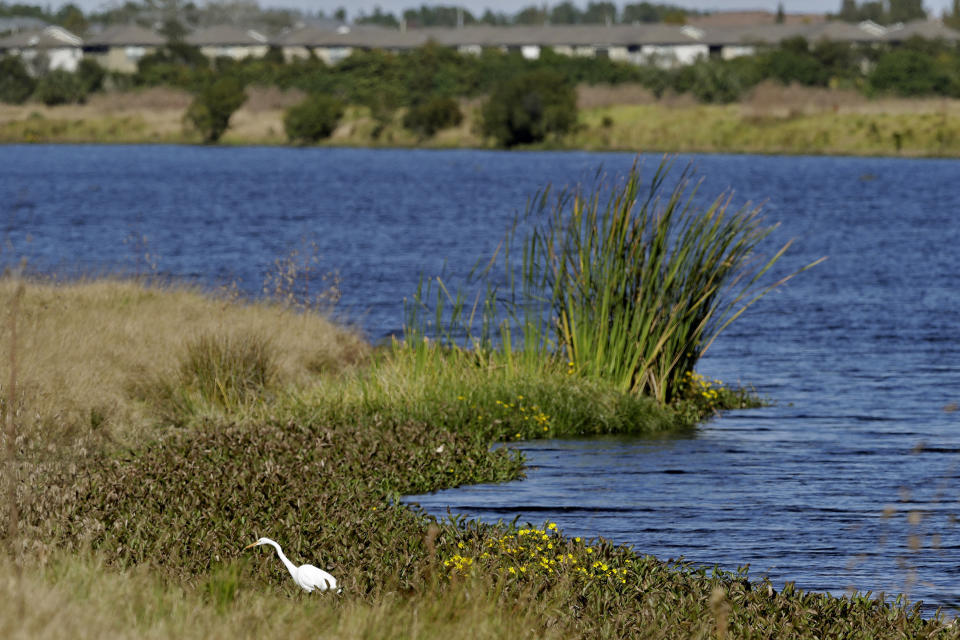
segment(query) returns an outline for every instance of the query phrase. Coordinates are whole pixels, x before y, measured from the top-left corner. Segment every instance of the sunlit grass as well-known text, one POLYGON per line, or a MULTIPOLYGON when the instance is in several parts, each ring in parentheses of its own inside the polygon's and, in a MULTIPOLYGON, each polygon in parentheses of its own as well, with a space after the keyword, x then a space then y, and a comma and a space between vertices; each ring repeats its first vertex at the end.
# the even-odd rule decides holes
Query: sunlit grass
MULTIPOLYGON (((56 441, 59 434, 68 439, 95 431, 106 437, 132 442, 155 431, 156 416, 149 391, 157 382, 177 379, 182 365, 191 347, 206 336, 216 336, 215 340, 235 341, 254 334, 270 342, 276 371, 270 383, 276 389, 306 385, 324 371, 336 373, 363 360, 371 348, 356 334, 337 326, 321 315, 298 313, 277 304, 248 304, 225 295, 220 299, 186 287, 147 287, 135 282, 99 280, 63 285, 32 282, 26 287, 19 324, 19 403, 22 408, 20 429, 41 434, 46 441, 56 441)), ((11 279, 0 280, 0 299, 9 300, 16 285, 11 279)), ((0 333, 0 353, 9 352, 9 334, 0 333)))
POLYGON ((882 105, 873 111, 835 113, 830 111, 782 116, 772 114, 768 117, 746 113, 740 105, 704 105, 673 107, 658 104, 596 107, 581 113, 583 128, 563 143, 571 148, 656 152, 691 152, 785 154, 952 156, 960 154, 960 114, 953 111, 912 113, 901 108, 884 113, 882 105))

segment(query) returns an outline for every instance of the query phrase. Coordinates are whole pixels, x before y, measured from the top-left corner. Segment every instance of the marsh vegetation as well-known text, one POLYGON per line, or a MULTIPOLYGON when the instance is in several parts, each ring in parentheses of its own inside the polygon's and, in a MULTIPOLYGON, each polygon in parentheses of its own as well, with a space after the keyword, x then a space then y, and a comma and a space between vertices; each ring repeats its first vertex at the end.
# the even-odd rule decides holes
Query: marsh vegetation
POLYGON ((479 637, 501 637, 522 630, 541 637, 884 637, 956 635, 946 622, 864 596, 842 598, 782 589, 744 574, 667 563, 605 540, 567 537, 554 523, 487 525, 453 518, 439 523, 399 503, 399 496, 463 484, 513 479, 523 475, 523 457, 492 442, 599 433, 650 433, 690 429, 714 412, 753 401, 749 395, 716 389, 693 373, 697 357, 719 329, 767 286, 753 278, 776 266, 777 248, 756 262, 769 228, 750 209, 727 211, 722 198, 703 210, 687 208, 690 182, 657 182, 648 193, 635 174, 613 189, 540 199, 545 208, 531 211, 534 233, 512 241, 522 259, 501 264, 520 275, 515 288, 488 295, 496 280, 480 281, 479 331, 463 334, 474 305, 448 287, 439 298, 420 296, 405 339, 375 346, 283 292, 259 301, 153 283, 105 280, 60 284, 5 278, 0 290, 17 333, 3 332, 4 366, 4 413, 16 427, 14 455, 3 477, 16 489, 19 527, 4 526, 11 551, 0 572, 1 629, 7 637, 57 637, 76 634, 199 637, 330 634, 351 637, 445 637, 468 626, 479 637), (262 534, 279 539, 294 562, 311 562, 336 575, 344 596, 301 599, 274 558, 240 551, 262 534), (509 290, 517 304, 497 307, 509 290), (631 307, 634 299, 644 300, 644 316, 631 307), (436 323, 414 322, 428 311, 436 323))

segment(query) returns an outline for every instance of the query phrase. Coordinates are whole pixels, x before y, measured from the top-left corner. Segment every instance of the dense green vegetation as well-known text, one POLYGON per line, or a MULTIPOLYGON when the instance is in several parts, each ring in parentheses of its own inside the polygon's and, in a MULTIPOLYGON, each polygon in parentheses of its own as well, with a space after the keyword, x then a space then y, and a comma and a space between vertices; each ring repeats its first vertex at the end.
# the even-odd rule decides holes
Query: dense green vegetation
POLYGON ((37 99, 46 105, 51 106, 63 104, 70 104, 82 102, 87 95, 80 75, 62 70, 54 70, 41 77, 37 84, 36 93, 37 99))
POLYGON ((0 101, 13 104, 22 104, 35 92, 37 82, 27 71, 19 57, 7 56, 0 59, 0 101))
POLYGON ((288 109, 284 117, 284 128, 290 142, 309 143, 314 143, 331 135, 344 113, 343 104, 335 98, 320 94, 314 94, 306 98, 303 102, 288 109))
MULTIPOLYGON (((866 20, 870 20, 879 24, 892 24, 926 18, 927 14, 923 6, 923 0, 860 0, 841 0, 840 8, 836 17, 847 22, 858 22, 866 20)), ((957 7, 954 6, 953 16, 957 14, 957 7)))
POLYGON ((434 96, 410 107, 403 119, 404 127, 423 137, 429 137, 441 130, 459 125, 463 119, 463 114, 456 100, 446 96, 434 96))
POLYGON ((518 75, 495 87, 482 110, 482 132, 504 147, 542 142, 549 136, 561 136, 573 129, 578 121, 575 89, 559 74, 547 68, 518 75))
POLYGON ((188 109, 185 118, 202 136, 205 142, 216 142, 227 129, 231 116, 246 100, 243 83, 235 76, 227 75, 216 79, 211 79, 210 83, 199 90, 193 102, 188 109))

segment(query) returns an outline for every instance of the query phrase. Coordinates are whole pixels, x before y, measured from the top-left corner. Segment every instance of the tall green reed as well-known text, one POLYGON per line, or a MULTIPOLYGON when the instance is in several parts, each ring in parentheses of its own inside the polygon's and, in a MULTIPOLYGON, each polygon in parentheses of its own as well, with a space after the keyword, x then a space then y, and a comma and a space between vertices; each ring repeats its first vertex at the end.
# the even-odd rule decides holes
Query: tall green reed
POLYGON ((777 278, 767 275, 793 243, 788 241, 766 257, 761 246, 777 226, 765 224, 759 208, 748 204, 733 210, 730 193, 722 193, 704 208, 696 204, 700 184, 689 166, 674 184, 667 182, 673 163, 664 158, 647 184, 636 162, 623 182, 609 187, 599 178, 592 192, 579 188, 552 196, 548 188, 535 195, 492 256, 471 274, 479 289, 471 303, 461 291, 453 293, 439 277, 420 287, 407 309, 407 334, 420 340, 430 332, 447 347, 476 349, 512 369, 556 368, 559 360, 566 360, 569 373, 604 380, 623 391, 648 395, 666 404, 675 397, 685 378, 720 333, 763 296, 823 259, 777 278), (435 297, 433 323, 424 322, 432 293, 435 297))

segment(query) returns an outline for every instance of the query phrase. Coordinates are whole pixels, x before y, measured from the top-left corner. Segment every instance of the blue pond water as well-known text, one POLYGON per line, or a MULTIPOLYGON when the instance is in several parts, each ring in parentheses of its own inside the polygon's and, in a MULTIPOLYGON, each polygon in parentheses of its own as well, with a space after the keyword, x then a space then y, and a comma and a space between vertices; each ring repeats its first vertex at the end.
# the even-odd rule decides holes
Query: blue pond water
MULTIPOLYGON (((960 531, 953 518, 960 510, 960 413, 947 410, 960 401, 960 161, 738 156, 692 157, 704 181, 704 196, 732 187, 735 200, 763 202, 768 220, 781 222, 776 239, 798 238, 784 266, 798 266, 826 254, 829 261, 802 275, 752 309, 716 342, 699 368, 707 376, 751 384, 778 404, 770 408, 726 414, 686 438, 541 441, 520 445, 531 464, 526 479, 502 485, 465 487, 410 499, 439 516, 450 510, 490 520, 556 521, 568 534, 605 537, 665 559, 679 557, 732 569, 749 562, 752 574, 814 590, 909 591, 911 598, 949 607, 960 601, 960 531)), ((613 177, 626 173, 635 157, 626 154, 451 152, 260 148, 0 146, 0 267, 24 260, 36 272, 65 274, 142 271, 155 261, 160 274, 216 286, 233 283, 256 295, 272 263, 305 240, 318 244, 323 269, 339 270, 343 292, 340 311, 376 341, 401 329, 403 298, 412 293, 421 274, 464 274, 478 257, 492 250, 527 197, 548 183, 560 186, 591 180, 600 165, 613 177)))

